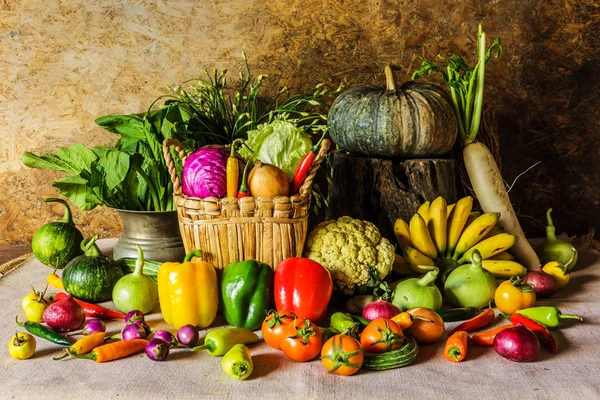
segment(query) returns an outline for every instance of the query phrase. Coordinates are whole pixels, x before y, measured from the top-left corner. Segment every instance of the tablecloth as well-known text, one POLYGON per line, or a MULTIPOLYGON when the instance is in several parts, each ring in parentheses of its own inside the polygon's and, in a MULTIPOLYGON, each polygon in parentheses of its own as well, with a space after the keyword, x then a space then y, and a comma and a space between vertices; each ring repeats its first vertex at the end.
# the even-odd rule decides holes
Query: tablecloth
MULTIPOLYGON (((19 303, 32 287, 43 288, 50 269, 33 259, 0 279, 0 340, 0 398, 43 399, 183 399, 187 398, 264 399, 361 399, 366 398, 389 399, 596 399, 600 398, 600 332, 597 328, 600 312, 600 257, 585 248, 580 248, 580 259, 569 286, 549 299, 537 304, 558 305, 564 312, 583 315, 584 323, 568 322, 562 330, 554 332, 559 344, 559 353, 552 354, 544 348, 536 361, 529 363, 517 363, 506 360, 497 355, 492 348, 472 346, 465 361, 459 364, 450 363, 442 357, 443 340, 431 345, 422 345, 416 363, 394 370, 375 372, 362 370, 353 376, 345 377, 327 374, 318 359, 305 363, 293 363, 280 352, 270 348, 262 341, 251 347, 255 370, 247 381, 235 381, 221 371, 221 359, 204 353, 193 353, 183 349, 173 350, 166 362, 153 362, 143 354, 103 364, 81 359, 52 360, 62 349, 38 338, 36 355, 28 360, 14 360, 8 353, 7 344, 17 328, 14 322, 16 314, 25 319, 19 303)), ((168 328, 157 311, 146 317, 153 330, 168 328)), ((106 254, 110 254, 114 240, 99 240, 99 245, 106 254)), ((113 321, 108 326, 109 333, 118 333, 123 322, 113 321)), ((222 318, 218 318, 214 326, 224 325, 222 318)), ((451 328, 457 323, 448 323, 446 328, 451 328)))

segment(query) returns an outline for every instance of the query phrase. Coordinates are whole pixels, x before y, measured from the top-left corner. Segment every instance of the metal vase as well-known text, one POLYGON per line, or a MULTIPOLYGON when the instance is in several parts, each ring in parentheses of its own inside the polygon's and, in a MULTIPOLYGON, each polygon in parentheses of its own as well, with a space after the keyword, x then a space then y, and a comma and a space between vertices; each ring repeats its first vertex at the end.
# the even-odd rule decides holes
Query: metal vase
POLYGON ((124 232, 115 245, 113 252, 113 258, 138 258, 137 244, 142 248, 145 259, 164 262, 170 261, 181 262, 185 256, 185 252, 179 229, 177 211, 162 211, 158 212, 152 211, 147 212, 142 211, 116 210, 120 215, 124 228, 124 232))

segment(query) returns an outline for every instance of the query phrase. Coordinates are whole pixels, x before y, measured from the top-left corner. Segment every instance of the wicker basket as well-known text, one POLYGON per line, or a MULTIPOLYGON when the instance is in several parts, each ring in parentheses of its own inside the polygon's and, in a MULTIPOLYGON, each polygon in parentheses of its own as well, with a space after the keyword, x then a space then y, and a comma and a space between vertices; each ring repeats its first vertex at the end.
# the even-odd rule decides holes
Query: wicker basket
POLYGON ((330 146, 330 140, 324 140, 304 183, 301 187, 298 194, 290 197, 284 196, 273 197, 217 198, 211 197, 205 198, 189 197, 182 193, 181 183, 176 171, 169 148, 173 146, 177 151, 184 164, 187 157, 180 143, 175 139, 166 139, 163 144, 163 152, 171 176, 180 229, 186 253, 196 249, 202 250, 204 260, 212 264, 218 269, 222 269, 231 262, 240 260, 253 259, 266 263, 274 268, 282 261, 290 257, 301 257, 305 244, 312 191, 312 182, 319 167, 330 146))

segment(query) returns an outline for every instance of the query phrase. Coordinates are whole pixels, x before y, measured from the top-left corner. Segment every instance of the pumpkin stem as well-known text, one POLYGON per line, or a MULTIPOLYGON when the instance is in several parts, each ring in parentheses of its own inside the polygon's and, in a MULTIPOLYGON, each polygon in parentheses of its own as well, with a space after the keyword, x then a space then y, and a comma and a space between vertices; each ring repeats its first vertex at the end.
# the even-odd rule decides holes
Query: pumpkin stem
POLYGON ((386 65, 384 71, 386 79, 386 90, 389 91, 395 91, 396 89, 395 81, 394 76, 391 65, 386 65))

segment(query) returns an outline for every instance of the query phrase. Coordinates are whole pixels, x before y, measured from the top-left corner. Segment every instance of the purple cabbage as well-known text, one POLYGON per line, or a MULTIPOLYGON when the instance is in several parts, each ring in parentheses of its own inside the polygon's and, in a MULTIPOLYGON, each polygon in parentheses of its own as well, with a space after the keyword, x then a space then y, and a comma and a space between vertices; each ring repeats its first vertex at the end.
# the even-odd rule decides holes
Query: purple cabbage
POLYGON ((195 151, 187 158, 184 166, 182 175, 183 187, 183 193, 188 196, 201 198, 210 197, 223 198, 226 194, 226 163, 230 153, 229 149, 223 146, 217 145, 207 145, 195 151))

